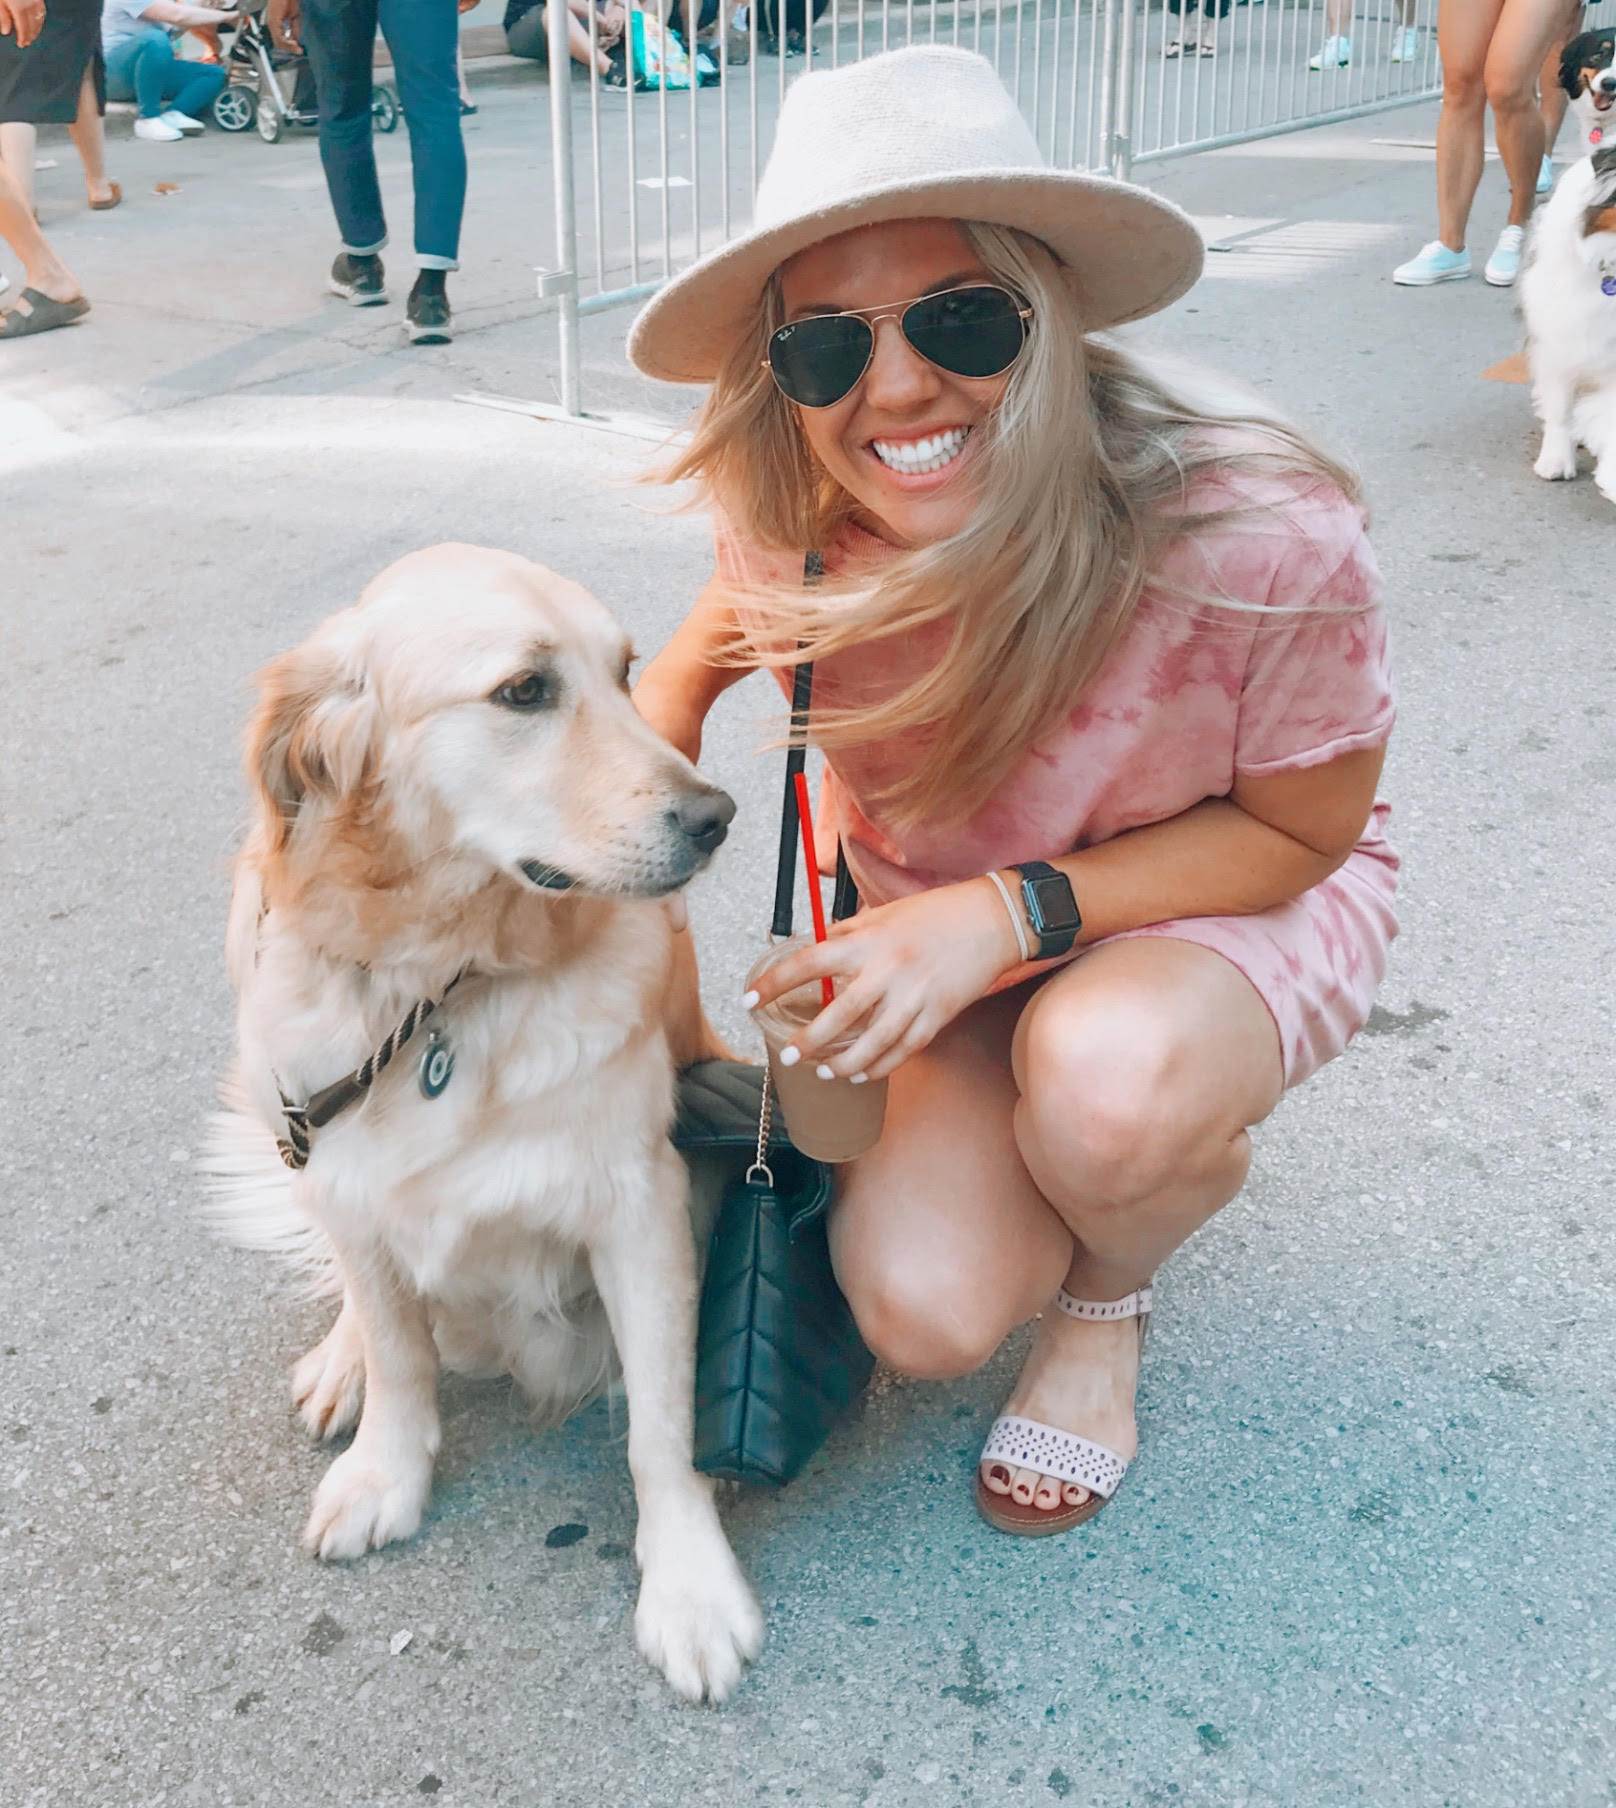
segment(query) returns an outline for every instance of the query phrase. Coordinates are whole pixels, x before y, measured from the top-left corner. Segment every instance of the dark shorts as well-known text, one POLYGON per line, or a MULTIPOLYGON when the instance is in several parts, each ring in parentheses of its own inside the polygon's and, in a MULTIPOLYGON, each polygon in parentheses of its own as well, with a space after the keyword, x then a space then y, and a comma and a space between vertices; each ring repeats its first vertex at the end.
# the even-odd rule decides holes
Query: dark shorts
POLYGON ((42 34, 25 49, 19 49, 14 35, 0 35, 0 123, 71 124, 77 115, 80 88, 87 68, 93 68, 98 100, 104 111, 105 85, 100 36, 101 8, 98 0, 48 0, 42 34))

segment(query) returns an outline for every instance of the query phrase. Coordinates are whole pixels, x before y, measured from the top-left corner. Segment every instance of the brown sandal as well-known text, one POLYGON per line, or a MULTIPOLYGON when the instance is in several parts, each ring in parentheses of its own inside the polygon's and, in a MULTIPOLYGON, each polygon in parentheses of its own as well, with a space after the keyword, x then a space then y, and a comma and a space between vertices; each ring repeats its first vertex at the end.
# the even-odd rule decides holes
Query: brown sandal
POLYGON ((109 180, 108 186, 110 191, 108 198, 99 201, 92 199, 88 202, 91 211, 109 211, 119 206, 123 199, 123 192, 119 183, 115 180, 109 180))
MULTIPOLYGON (((995 1421, 979 1461, 975 1484, 976 1504, 981 1517, 996 1529, 1015 1536, 1042 1537, 1069 1531, 1095 1517, 1115 1494, 1129 1465, 1113 1451, 1084 1437, 1017 1416, 1003 1415, 995 1421), (981 1474, 981 1464, 992 1462, 1025 1469, 1087 1489, 1090 1497, 1079 1505, 1042 1509, 990 1491, 981 1474)), ((1055 1306, 1069 1316, 1087 1321, 1137 1318, 1141 1353, 1147 1336, 1153 1291, 1149 1282, 1134 1293, 1114 1302, 1079 1301, 1060 1288, 1055 1306)))

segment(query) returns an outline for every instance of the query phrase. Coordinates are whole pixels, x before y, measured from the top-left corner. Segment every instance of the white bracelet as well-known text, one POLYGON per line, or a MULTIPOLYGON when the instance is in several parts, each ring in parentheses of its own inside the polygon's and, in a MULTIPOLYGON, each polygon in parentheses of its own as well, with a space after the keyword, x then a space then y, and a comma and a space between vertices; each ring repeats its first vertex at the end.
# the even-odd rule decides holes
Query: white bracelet
POLYGON ((997 871, 990 871, 985 875, 996 889, 1010 918, 1023 963, 1030 963, 1033 959, 1033 953, 1021 914, 1016 907, 1004 882, 997 871))

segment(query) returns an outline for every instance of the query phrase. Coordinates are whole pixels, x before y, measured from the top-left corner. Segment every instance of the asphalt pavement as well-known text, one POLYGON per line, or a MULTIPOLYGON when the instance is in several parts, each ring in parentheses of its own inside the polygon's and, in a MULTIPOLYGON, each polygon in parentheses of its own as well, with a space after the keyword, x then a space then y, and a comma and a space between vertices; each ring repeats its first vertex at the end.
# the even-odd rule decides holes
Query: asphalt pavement
MULTIPOLYGON (((86 213, 65 140, 42 140, 41 213, 96 304, 83 326, 0 351, 0 633, 3 637, 5 1124, 0 1277, 0 1798, 21 1808, 443 1803, 579 1805, 1096 1803, 1111 1808, 1587 1808, 1616 1799, 1611 1143, 1616 897, 1609 508, 1590 483, 1540 484, 1525 391, 1479 375, 1518 343, 1512 298, 1479 282, 1398 291, 1387 271, 1432 231, 1429 107, 1153 167, 1216 244, 1203 286, 1137 338, 1213 360, 1272 392, 1366 471, 1396 637, 1402 713, 1385 782, 1405 863, 1402 939, 1369 1031, 1263 1127, 1248 1188, 1163 1274, 1141 1401, 1142 1454, 1115 1506, 1078 1536, 1028 1543, 995 1537, 974 1516, 970 1465, 1022 1347, 957 1385, 878 1381, 860 1412, 789 1491, 732 1499, 726 1517, 769 1619, 763 1659, 723 1710, 681 1708, 631 1649, 632 1511, 620 1409, 604 1403, 539 1436, 508 1387, 448 1380, 438 1492, 419 1538, 344 1569, 313 1565, 295 1541, 324 1462, 288 1412, 287 1367, 325 1328, 264 1261, 214 1244, 195 1222, 194 1156, 231 1030, 221 945, 229 856, 244 813, 236 752, 253 672, 404 550, 451 537, 519 549, 593 586, 649 651, 669 633, 710 568, 705 525, 639 483, 645 443, 465 405, 473 390, 554 399, 555 336, 531 282, 549 256, 541 85, 481 89, 456 343, 408 351, 393 308, 358 314, 319 293, 334 244, 312 138, 146 146, 112 130, 123 208, 86 213)), ((738 979, 764 928, 775 777, 771 695, 759 679, 724 698, 706 761, 742 804, 736 834, 692 898, 712 1013, 743 1041, 738 979)), ((586 323, 590 406, 666 414, 682 402, 625 374, 620 313, 586 323)), ((382 144, 388 204, 407 194, 403 136, 382 144)), ((1503 220, 1495 165, 1477 210, 1477 245, 1503 220)))

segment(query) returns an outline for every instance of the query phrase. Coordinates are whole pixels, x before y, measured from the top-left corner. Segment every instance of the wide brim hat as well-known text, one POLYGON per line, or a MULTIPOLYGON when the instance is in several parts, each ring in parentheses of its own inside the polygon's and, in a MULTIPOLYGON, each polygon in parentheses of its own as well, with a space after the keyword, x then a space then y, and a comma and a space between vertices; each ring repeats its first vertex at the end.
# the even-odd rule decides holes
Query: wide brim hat
POLYGON ((1085 332, 1114 327, 1161 310, 1186 292, 1199 276, 1205 254, 1200 236, 1183 210, 1144 189, 1103 176, 1050 168, 1020 110, 985 57, 947 46, 914 46, 801 77, 787 91, 773 147, 758 188, 752 230, 694 263, 653 297, 633 324, 628 343, 629 358, 647 376, 670 382, 711 382, 741 336, 755 332, 758 302, 773 271, 798 252, 855 227, 894 220, 940 218, 986 222, 1028 233, 1052 252, 1077 300, 1085 332))

